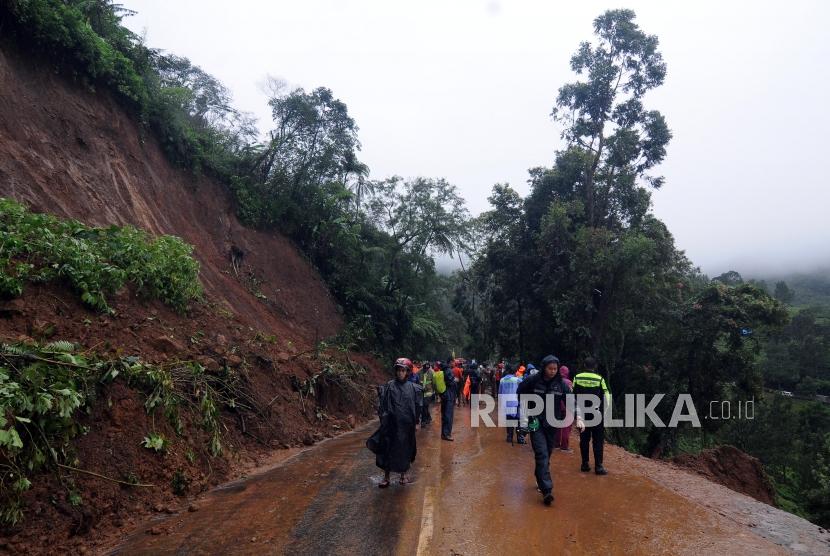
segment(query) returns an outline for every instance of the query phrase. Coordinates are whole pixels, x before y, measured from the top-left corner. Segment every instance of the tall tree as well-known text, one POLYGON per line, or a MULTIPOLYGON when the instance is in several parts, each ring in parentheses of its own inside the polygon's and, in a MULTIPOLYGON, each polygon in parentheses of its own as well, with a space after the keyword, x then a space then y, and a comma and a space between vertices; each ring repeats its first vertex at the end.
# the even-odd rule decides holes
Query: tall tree
POLYGON ((564 128, 562 136, 571 146, 580 149, 585 156, 581 183, 589 225, 593 226, 624 221, 643 216, 648 207, 648 200, 636 187, 637 181, 644 181, 656 188, 663 184, 663 178, 648 176, 646 172, 664 159, 671 134, 662 115, 657 111, 644 109, 642 99, 646 92, 662 84, 666 74, 666 66, 659 51, 657 36, 645 34, 634 21, 635 13, 630 10, 609 10, 594 20, 594 31, 598 39, 596 45, 584 41, 570 61, 573 71, 586 79, 567 84, 560 88, 553 116, 564 128))
POLYGON ((365 173, 365 167, 357 162, 356 153, 361 147, 357 137, 358 127, 349 114, 346 104, 335 98, 331 90, 321 86, 309 93, 298 87, 286 93, 279 91, 269 101, 274 125, 257 165, 264 180, 275 180, 294 189, 307 185, 319 186, 328 181, 344 180, 344 176, 352 172, 365 173))

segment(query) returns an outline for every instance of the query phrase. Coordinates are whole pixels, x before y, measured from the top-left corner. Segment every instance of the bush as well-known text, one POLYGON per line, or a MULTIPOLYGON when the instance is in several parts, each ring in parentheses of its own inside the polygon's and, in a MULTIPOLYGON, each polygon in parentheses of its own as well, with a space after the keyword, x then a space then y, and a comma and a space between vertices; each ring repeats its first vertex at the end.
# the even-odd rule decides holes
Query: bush
POLYGON ((144 232, 131 227, 92 228, 73 220, 62 220, 49 215, 33 213, 13 200, 0 197, 0 296, 15 297, 21 295, 27 281, 43 283, 58 280, 65 280, 78 292, 85 303, 99 310, 109 311, 106 296, 119 290, 127 284, 134 284, 138 293, 150 298, 157 299, 179 310, 184 310, 190 301, 199 297, 202 291, 198 280, 199 264, 192 256, 192 247, 178 238, 170 236, 152 237, 144 232))

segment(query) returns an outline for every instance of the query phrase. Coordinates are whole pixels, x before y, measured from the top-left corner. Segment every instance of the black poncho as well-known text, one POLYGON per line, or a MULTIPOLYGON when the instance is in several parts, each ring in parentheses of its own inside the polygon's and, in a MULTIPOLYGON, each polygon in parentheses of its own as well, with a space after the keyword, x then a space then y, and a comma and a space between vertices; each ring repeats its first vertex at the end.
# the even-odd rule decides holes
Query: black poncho
POLYGON ((381 388, 380 393, 378 412, 381 424, 380 428, 375 435, 378 441, 376 455, 376 465, 385 471, 400 472, 407 472, 416 455, 416 423, 423 401, 422 388, 414 383, 406 381, 402 382, 391 380, 381 388))

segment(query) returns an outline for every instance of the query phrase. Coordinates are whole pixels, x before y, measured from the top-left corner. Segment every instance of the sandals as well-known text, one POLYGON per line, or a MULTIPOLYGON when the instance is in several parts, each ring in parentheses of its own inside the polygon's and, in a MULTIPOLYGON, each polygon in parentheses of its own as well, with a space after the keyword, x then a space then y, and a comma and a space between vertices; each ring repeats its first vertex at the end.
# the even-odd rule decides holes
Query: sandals
MULTIPOLYGON (((402 486, 412 483, 414 481, 409 477, 401 477, 397 483, 402 486)), ((378 485, 378 488, 384 489, 389 487, 391 483, 390 480, 383 479, 378 485)))

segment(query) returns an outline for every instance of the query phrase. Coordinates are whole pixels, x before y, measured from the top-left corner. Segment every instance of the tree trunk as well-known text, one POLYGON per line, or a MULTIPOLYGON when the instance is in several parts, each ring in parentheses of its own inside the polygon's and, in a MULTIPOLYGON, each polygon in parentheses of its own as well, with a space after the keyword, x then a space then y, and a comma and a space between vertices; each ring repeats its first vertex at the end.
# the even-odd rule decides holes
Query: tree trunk
POLYGON ((604 143, 604 122, 600 128, 598 145, 596 154, 592 164, 586 173, 585 187, 586 189, 587 205, 589 221, 589 226, 593 227, 595 224, 595 194, 594 187, 595 175, 600 161, 604 143))
POLYGON ((518 335, 519 351, 520 361, 524 361, 525 359, 524 341, 523 320, 523 305, 521 297, 517 298, 518 312, 518 335))

